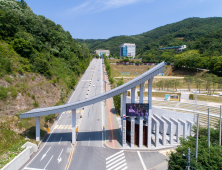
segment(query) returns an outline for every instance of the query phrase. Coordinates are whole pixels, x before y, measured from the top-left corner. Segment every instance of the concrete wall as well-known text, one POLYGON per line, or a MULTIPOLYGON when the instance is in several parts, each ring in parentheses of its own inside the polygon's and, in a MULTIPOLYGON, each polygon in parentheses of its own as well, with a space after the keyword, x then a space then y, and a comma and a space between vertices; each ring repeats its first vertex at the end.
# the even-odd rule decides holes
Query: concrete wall
POLYGON ((12 160, 1 169, 2 170, 18 170, 29 160, 32 153, 37 151, 38 149, 37 145, 30 142, 27 142, 21 147, 24 148, 26 147, 26 149, 24 150, 12 160))
POLYGON ((28 146, 30 147, 28 147, 24 150, 11 161, 2 168, 2 170, 19 170, 30 158, 32 147, 28 146))

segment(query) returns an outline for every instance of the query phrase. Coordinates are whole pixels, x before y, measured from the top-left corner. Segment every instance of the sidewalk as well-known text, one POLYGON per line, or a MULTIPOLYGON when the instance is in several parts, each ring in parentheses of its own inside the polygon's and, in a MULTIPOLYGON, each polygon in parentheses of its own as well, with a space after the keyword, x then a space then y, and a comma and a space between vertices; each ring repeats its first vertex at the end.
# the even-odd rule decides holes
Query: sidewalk
MULTIPOLYGON (((106 103, 105 108, 105 131, 106 129, 105 136, 105 142, 108 147, 115 148, 122 148, 121 144, 121 140, 119 128, 118 124, 114 107, 113 98, 108 98, 110 99, 107 99, 105 103, 106 103)), ((111 89, 107 82, 106 85, 106 91, 112 90, 111 89)), ((108 79, 106 75, 104 75, 104 81, 108 82, 108 79)))

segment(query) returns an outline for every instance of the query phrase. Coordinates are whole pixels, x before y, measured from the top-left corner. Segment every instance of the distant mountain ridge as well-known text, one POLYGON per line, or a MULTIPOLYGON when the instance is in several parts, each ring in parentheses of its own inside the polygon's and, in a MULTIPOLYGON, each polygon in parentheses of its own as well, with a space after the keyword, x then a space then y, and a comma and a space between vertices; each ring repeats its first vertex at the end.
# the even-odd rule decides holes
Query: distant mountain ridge
POLYGON ((175 46, 184 44, 189 46, 189 44, 199 39, 205 35, 217 30, 222 27, 222 17, 198 18, 194 18, 188 18, 178 22, 162 26, 141 34, 129 36, 122 35, 120 36, 115 36, 108 39, 74 39, 80 43, 85 43, 89 48, 91 53, 97 49, 107 49, 111 51, 111 55, 119 56, 119 45, 123 43, 136 43, 137 51, 137 55, 142 53, 151 47, 152 48, 158 48, 161 46, 175 46))

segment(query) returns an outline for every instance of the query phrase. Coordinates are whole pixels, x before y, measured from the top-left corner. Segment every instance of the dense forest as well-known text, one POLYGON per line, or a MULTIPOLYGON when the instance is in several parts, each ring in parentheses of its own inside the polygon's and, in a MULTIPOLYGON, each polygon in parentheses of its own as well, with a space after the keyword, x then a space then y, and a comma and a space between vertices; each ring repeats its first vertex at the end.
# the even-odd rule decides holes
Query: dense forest
POLYGON ((0 71, 0 77, 3 77, 7 74, 11 74, 20 73, 20 74, 32 72, 41 74, 54 81, 52 82, 62 81, 65 87, 69 89, 73 88, 77 82, 78 76, 85 71, 92 57, 91 56, 87 46, 83 44, 81 45, 74 41, 69 32, 64 30, 61 25, 57 24, 43 16, 34 14, 33 12, 24 0, 19 1, 11 0, 1 0, 0 3, 0 71))
POLYGON ((107 39, 97 39, 99 40, 89 39, 84 40, 82 39, 76 39, 77 42, 84 43, 90 48, 91 54, 94 50, 102 48, 110 50, 111 55, 119 56, 119 48, 120 44, 125 43, 136 43, 136 51, 137 55, 142 53, 147 50, 152 49, 157 49, 160 47, 171 46, 175 46, 184 44, 188 46, 201 38, 205 35, 217 30, 221 28, 222 24, 222 17, 213 17, 211 18, 191 18, 185 19, 179 22, 174 23, 159 27, 147 32, 141 34, 130 36, 117 36, 107 39))

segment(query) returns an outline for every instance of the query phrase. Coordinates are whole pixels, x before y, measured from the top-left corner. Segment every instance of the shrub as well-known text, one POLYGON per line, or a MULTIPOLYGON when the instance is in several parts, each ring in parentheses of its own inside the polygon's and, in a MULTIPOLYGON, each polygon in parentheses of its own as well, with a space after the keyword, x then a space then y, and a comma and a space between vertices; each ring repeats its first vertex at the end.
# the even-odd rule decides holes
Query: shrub
POLYGON ((14 90, 11 92, 11 96, 15 99, 17 96, 17 92, 18 91, 14 90))
POLYGON ((35 95, 33 95, 31 96, 34 101, 35 99, 35 95))
POLYGON ((13 80, 10 76, 6 76, 5 79, 7 82, 11 84, 13 80))
POLYGON ((8 93, 7 88, 3 87, 5 86, 0 86, 0 100, 4 100, 8 97, 8 93))
POLYGON ((33 104, 33 105, 35 108, 39 107, 39 105, 38 101, 35 100, 33 104))
POLYGON ((32 95, 28 92, 27 95, 29 97, 32 95))
POLYGON ((44 117, 45 121, 45 123, 49 122, 47 121, 52 122, 55 117, 55 114, 50 114, 52 115, 48 115, 44 117))

